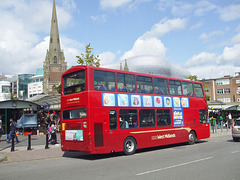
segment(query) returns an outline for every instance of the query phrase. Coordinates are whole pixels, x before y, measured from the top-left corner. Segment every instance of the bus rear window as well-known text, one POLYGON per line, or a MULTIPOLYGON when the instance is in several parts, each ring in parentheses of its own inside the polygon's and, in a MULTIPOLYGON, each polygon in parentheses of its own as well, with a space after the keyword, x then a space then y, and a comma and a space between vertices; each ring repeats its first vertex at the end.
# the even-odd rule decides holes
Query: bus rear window
POLYGON ((84 91, 85 89, 85 70, 80 70, 82 71, 78 71, 64 76, 63 79, 63 84, 64 84, 63 86, 64 94, 71 94, 84 91))
POLYGON ((87 113, 86 108, 80 108, 78 109, 64 110, 63 113, 63 119, 78 119, 85 118, 87 117, 87 113))

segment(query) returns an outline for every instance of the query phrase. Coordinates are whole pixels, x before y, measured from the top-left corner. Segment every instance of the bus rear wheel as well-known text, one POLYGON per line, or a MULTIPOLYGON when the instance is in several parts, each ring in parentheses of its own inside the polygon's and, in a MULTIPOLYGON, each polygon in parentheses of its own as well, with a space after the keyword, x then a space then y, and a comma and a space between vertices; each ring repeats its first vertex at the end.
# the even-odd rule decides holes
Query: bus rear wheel
POLYGON ((130 155, 134 154, 137 148, 137 145, 135 139, 132 137, 127 137, 124 142, 123 147, 124 154, 129 155, 130 155))
POLYGON ((191 131, 189 134, 188 138, 189 138, 188 144, 191 145, 195 143, 196 141, 196 135, 194 131, 191 131))

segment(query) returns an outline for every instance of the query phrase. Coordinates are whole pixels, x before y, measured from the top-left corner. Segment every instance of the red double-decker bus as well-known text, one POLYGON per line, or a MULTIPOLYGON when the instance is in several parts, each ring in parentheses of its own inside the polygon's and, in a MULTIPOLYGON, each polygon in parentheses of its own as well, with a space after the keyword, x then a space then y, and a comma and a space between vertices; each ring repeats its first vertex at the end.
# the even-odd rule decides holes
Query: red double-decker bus
POLYGON ((203 88, 201 82, 159 76, 125 71, 79 65, 71 68, 64 73, 62 77, 61 108, 62 115, 61 120, 62 131, 61 132, 61 149, 64 151, 79 151, 90 154, 98 154, 116 152, 122 151, 126 154, 133 154, 138 149, 177 143, 187 142, 192 145, 197 140, 210 137, 210 132, 208 118, 208 107, 203 88))

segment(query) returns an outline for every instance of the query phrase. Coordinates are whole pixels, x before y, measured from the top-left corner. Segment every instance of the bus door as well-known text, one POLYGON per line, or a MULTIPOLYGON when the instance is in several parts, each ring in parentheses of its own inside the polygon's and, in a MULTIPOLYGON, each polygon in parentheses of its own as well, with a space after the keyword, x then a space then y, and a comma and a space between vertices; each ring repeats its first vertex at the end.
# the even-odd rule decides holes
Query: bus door
POLYGON ((118 141, 118 137, 117 122, 117 111, 115 110, 109 110, 109 129, 108 127, 109 131, 108 140, 107 139, 109 146, 116 146, 116 144, 118 141))

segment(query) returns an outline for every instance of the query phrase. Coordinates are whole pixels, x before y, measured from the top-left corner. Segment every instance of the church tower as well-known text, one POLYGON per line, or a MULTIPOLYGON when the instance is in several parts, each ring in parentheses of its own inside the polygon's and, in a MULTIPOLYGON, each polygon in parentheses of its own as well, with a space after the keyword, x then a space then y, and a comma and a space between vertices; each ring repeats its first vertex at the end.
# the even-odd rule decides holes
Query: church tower
POLYGON ((56 10, 55 1, 55 0, 53 2, 52 18, 51 23, 50 41, 49 44, 49 50, 47 50, 46 57, 43 66, 44 73, 43 92, 46 94, 57 94, 57 92, 54 87, 58 86, 61 82, 61 76, 63 72, 67 70, 67 62, 65 62, 65 59, 64 54, 60 47, 60 43, 58 27, 56 10))

